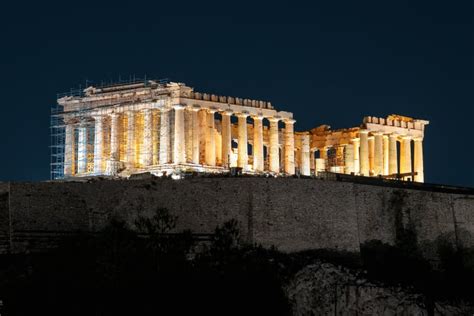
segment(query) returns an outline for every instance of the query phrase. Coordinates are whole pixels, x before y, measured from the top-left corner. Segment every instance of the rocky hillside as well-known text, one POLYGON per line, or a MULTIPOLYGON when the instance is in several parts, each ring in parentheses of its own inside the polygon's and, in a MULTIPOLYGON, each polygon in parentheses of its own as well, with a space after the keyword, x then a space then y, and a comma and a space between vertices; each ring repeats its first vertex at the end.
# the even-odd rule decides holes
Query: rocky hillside
POLYGON ((474 310, 467 307, 457 307, 437 302, 429 308, 423 295, 411 293, 401 288, 387 287, 369 281, 361 275, 348 269, 325 263, 320 262, 305 267, 297 273, 285 288, 286 293, 292 309, 293 315, 472 315, 474 310))

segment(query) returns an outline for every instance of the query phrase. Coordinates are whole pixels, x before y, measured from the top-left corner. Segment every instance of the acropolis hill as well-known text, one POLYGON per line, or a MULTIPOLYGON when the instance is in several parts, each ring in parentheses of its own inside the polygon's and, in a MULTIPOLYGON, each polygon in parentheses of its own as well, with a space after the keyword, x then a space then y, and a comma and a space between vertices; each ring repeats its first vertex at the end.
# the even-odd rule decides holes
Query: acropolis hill
POLYGON ((98 87, 91 86, 77 93, 70 93, 58 99, 58 107, 53 113, 53 134, 52 179, 92 176, 112 176, 127 177, 132 174, 148 172, 158 176, 186 172, 227 173, 233 166, 248 174, 271 174, 277 176, 291 176, 297 174, 308 176, 327 171, 338 173, 424 182, 422 141, 425 127, 429 122, 399 115, 390 115, 385 118, 366 116, 360 126, 332 131, 329 126, 323 125, 307 131, 295 132, 293 113, 277 110, 270 102, 217 95, 198 92, 182 83, 153 80, 145 80, 136 82, 98 87))
POLYGON ((198 93, 183 84, 148 80, 143 82, 89 88, 58 98, 59 107, 53 111, 52 181, 37 183, 0 183, 0 252, 38 251, 52 238, 78 231, 95 232, 104 227, 111 218, 119 216, 132 225, 136 217, 155 211, 157 207, 165 208, 178 219, 177 231, 188 229, 199 236, 211 235, 216 227, 231 219, 237 220, 243 235, 247 241, 290 252, 311 249, 329 249, 357 252, 363 243, 373 240, 394 244, 402 231, 413 230, 426 256, 435 259, 436 242, 441 238, 457 245, 474 245, 474 193, 473 189, 424 184, 422 142, 426 121, 395 115, 384 118, 365 117, 361 126, 332 131, 326 124, 304 132, 295 132, 293 114, 277 110, 268 102, 198 93))

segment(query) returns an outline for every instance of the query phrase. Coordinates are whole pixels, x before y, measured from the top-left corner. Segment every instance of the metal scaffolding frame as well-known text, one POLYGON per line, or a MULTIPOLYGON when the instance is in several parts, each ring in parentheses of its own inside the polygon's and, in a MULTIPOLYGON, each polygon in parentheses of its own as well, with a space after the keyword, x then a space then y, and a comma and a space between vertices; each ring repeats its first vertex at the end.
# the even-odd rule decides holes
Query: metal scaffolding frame
MULTIPOLYGON (((51 107, 50 128, 50 180, 64 179, 65 175, 64 173, 67 163, 65 153, 66 145, 66 127, 63 116, 64 111, 63 106, 56 103, 51 107)), ((94 155, 95 129, 92 121, 86 123, 80 128, 85 128, 85 139, 80 139, 79 132, 79 127, 74 129, 71 141, 74 149, 76 163, 71 166, 73 174, 78 173, 78 167, 79 159, 82 158, 86 160, 86 173, 94 173, 94 155), (86 146, 81 146, 86 152, 79 151, 79 143, 86 140, 86 146)), ((152 85, 163 85, 170 82, 168 79, 151 79, 146 77, 142 78, 138 78, 132 75, 128 80, 120 80, 113 82, 102 82, 96 86, 90 81, 86 81, 86 89, 83 89, 80 85, 78 89, 71 89, 67 92, 57 94, 57 99, 65 97, 82 97, 87 96, 85 92, 88 87, 92 86, 97 89, 112 89, 111 91, 127 85, 141 84, 145 87, 152 85)), ((143 146, 142 140, 143 114, 137 113, 134 124, 138 125, 134 137, 135 145, 141 156, 134 157, 134 165, 139 167, 143 159, 144 152, 141 150, 143 146)), ((125 114, 120 116, 120 128, 123 139, 127 139, 128 129, 127 122, 128 118, 125 114)), ((123 161, 127 156, 123 142, 120 145, 120 155, 123 161)), ((107 139, 110 132, 110 122, 105 122, 104 129, 107 139)), ((83 118, 87 118, 88 109, 79 109, 78 112, 84 112, 83 118)), ((159 119, 155 113, 153 116, 153 121, 159 119)), ((106 150, 111 144, 105 144, 106 150)), ((156 159, 153 163, 159 163, 156 159)), ((153 133, 158 132, 153 129, 153 133)), ((157 126, 154 122, 153 126, 157 126)))
POLYGON ((65 136, 65 126, 63 118, 61 114, 63 112, 63 108, 60 104, 56 104, 51 107, 50 128, 50 136, 51 140, 50 147, 50 180, 61 179, 64 177, 64 168, 65 136))

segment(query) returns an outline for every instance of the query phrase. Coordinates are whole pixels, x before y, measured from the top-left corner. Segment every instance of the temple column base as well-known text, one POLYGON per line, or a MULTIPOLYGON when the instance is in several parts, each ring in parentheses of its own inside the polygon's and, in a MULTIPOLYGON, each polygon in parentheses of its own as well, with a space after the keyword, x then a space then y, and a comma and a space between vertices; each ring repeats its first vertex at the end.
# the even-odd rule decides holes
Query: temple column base
POLYGON ((115 176, 119 174, 121 171, 125 169, 125 166, 123 162, 115 160, 107 160, 106 167, 106 174, 111 176, 115 176))

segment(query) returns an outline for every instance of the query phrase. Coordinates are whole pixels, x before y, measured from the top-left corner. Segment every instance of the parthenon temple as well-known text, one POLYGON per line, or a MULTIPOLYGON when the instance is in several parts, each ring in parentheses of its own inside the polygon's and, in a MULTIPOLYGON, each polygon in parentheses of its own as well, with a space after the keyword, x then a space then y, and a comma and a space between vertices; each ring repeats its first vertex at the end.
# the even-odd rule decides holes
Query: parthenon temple
POLYGON ((226 173, 235 168, 246 174, 267 174, 275 176, 291 176, 295 175, 311 176, 323 172, 329 172, 423 182, 423 141, 425 125, 430 122, 399 115, 390 115, 385 118, 366 116, 359 127, 332 130, 326 124, 307 131, 295 131, 295 121, 292 113, 275 109, 270 102, 196 92, 185 84, 154 80, 145 80, 137 82, 96 87, 91 86, 75 94, 71 93, 58 99, 57 111, 52 114, 58 123, 53 124, 52 129, 62 133, 58 140, 59 167, 52 178, 68 178, 98 176, 128 177, 133 174, 149 172, 158 176, 180 174, 187 172, 226 173))

